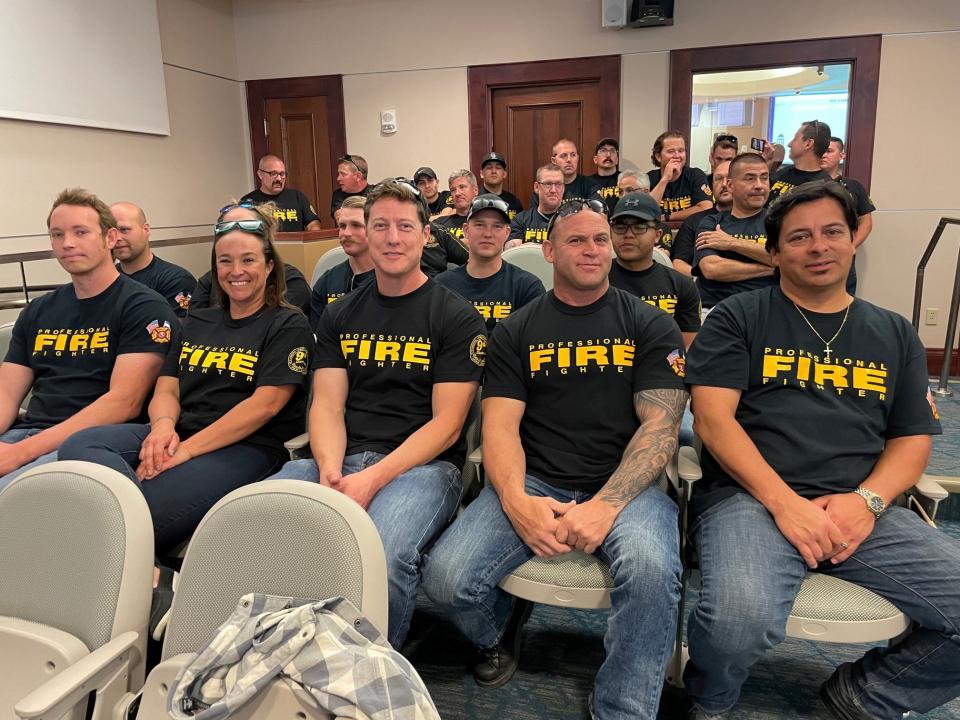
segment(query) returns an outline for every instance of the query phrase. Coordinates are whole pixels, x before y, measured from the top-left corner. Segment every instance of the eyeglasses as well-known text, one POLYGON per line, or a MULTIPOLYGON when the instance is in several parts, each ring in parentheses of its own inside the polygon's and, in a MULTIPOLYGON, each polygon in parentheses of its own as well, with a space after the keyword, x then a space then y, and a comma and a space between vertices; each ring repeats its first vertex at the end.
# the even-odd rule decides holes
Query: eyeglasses
POLYGON ((559 218, 571 216, 577 214, 586 209, 602 215, 606 218, 606 207, 600 200, 577 198, 570 198, 563 201, 560 205, 558 210, 551 218, 548 224, 547 231, 548 237, 551 233, 554 226, 559 218))
POLYGON ((254 220, 250 219, 248 220, 239 220, 223 221, 219 222, 214 225, 214 236, 218 237, 237 228, 244 232, 262 235, 264 234, 265 222, 259 219, 254 220))
POLYGON ((273 179, 281 178, 285 178, 288 174, 284 171, 269 171, 261 169, 257 171, 263 173, 273 179))
POLYGON ((478 197, 471 202, 470 210, 470 214, 486 209, 494 209, 504 213, 509 213, 509 207, 507 202, 499 198, 486 198, 478 197))
POLYGON ((736 135, 728 134, 720 134, 715 137, 715 142, 727 142, 739 146, 739 141, 736 135))
POLYGON ((657 226, 653 224, 641 222, 627 222, 618 220, 611 223, 611 230, 619 235, 626 235, 630 230, 637 235, 642 235, 649 231, 656 230, 657 226))
POLYGON ((610 147, 602 147, 597 150, 597 154, 604 155, 611 155, 609 156, 615 155, 618 153, 617 149, 610 147))
POLYGON ((546 188, 557 188, 565 186, 562 181, 556 182, 546 182, 536 181, 539 186, 546 188))

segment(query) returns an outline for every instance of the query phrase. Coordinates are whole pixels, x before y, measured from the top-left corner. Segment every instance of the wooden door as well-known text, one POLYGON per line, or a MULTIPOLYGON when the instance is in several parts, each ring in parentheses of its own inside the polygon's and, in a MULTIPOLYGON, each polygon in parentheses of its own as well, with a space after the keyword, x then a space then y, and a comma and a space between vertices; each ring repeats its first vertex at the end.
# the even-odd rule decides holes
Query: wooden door
POLYGON ((255 171, 259 158, 268 153, 276 155, 284 160, 287 172, 287 186, 301 191, 309 198, 324 228, 334 228, 329 212, 330 200, 335 187, 336 161, 346 153, 345 126, 341 75, 247 81, 247 96, 251 133, 252 157, 255 171))
POLYGON ((330 199, 335 188, 334 178, 329 171, 332 159, 329 138, 327 98, 314 96, 303 98, 266 100, 265 107, 268 133, 267 138, 269 152, 283 159, 287 170, 287 185, 306 194, 322 221, 326 220, 332 223, 328 211, 330 199))
POLYGON ((526 204, 532 190, 537 168, 550 161, 552 149, 557 140, 566 137, 575 142, 580 153, 580 173, 589 175, 597 172, 593 160, 593 147, 600 137, 600 90, 597 83, 588 82, 562 85, 543 85, 493 89, 492 97, 494 149, 503 154, 508 161, 508 175, 505 186, 526 204))

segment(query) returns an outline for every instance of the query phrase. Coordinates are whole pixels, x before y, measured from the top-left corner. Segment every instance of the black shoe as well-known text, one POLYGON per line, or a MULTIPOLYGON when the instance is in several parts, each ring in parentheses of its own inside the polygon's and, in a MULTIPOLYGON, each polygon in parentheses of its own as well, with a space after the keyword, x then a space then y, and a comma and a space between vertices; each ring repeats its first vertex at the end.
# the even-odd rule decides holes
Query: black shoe
POLYGON ((819 695, 823 703, 837 720, 871 720, 871 716, 863 710, 852 682, 852 663, 842 663, 820 688, 819 695))
POLYGON ((474 677, 478 685, 487 688, 495 688, 500 687, 509 681, 517 669, 519 661, 519 652, 523 626, 531 614, 533 604, 527 600, 517 599, 500 642, 491 648, 478 650, 477 660, 473 668, 474 677))
POLYGON ((165 631, 175 591, 174 584, 176 572, 169 568, 164 566, 159 566, 159 579, 158 586, 153 591, 149 621, 149 629, 150 637, 157 641, 161 640, 165 631))

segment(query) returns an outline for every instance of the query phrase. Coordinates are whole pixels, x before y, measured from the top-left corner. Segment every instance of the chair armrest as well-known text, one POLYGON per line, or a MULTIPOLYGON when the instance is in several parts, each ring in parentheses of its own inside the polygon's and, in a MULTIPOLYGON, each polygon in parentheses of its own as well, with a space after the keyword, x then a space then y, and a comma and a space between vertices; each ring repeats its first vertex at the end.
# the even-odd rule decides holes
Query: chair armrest
POLYGON ((698 481, 702 478, 702 472, 698 455, 693 447, 684 446, 679 448, 678 455, 678 469, 679 477, 686 482, 691 483, 698 481))
POLYGON ((472 463, 479 466, 482 462, 482 446, 478 446, 468 455, 467 460, 472 463))
POLYGON ((299 450, 309 445, 309 433, 303 433, 285 442, 284 447, 289 451, 299 450))
POLYGON ((923 473, 913 489, 922 496, 938 502, 947 499, 949 493, 937 482, 923 473))
MULTIPOLYGON (((17 702, 14 708, 16 716, 23 719, 49 717, 61 718, 93 691, 100 691, 119 676, 127 677, 134 658, 138 653, 135 647, 139 634, 129 630, 74 663, 17 702)), ((123 694, 114 692, 117 700, 123 694)), ((126 691, 126 683, 121 690, 126 691)))

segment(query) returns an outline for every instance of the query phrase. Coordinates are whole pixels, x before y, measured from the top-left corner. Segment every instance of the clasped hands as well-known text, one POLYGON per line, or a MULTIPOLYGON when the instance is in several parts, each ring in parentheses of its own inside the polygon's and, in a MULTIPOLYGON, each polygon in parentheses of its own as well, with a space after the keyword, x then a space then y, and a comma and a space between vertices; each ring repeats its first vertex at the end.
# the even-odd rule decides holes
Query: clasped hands
POLYGON ((795 495, 786 502, 773 516, 780 531, 797 550, 810 568, 815 569, 819 563, 828 560, 833 564, 842 563, 852 555, 873 530, 876 518, 869 510, 861 497, 855 493, 829 494, 810 500, 795 495))
POLYGON ((535 497, 524 494, 504 502, 504 509, 516 532, 538 557, 549 557, 562 554, 577 549, 591 555, 608 535, 619 511, 613 506, 595 498, 579 504, 572 500, 565 503, 550 497, 535 497))

